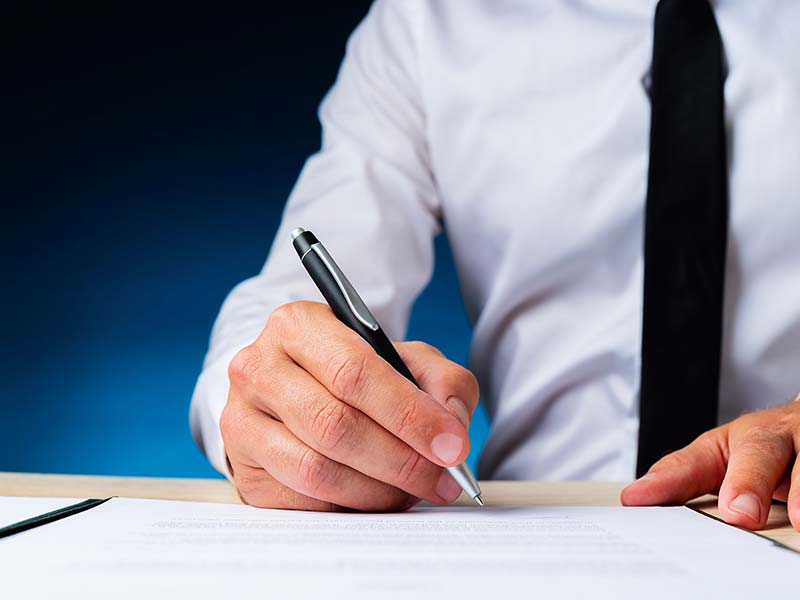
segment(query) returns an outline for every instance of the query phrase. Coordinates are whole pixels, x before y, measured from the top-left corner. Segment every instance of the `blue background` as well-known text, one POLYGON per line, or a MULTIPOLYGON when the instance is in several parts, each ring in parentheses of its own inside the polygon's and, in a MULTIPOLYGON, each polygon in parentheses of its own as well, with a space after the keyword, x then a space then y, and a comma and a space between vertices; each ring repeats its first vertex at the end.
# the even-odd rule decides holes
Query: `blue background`
MULTIPOLYGON (((2 159, 3 340, 0 370, 0 470, 159 476, 215 476, 214 472, 194 445, 188 427, 188 406, 214 318, 224 297, 236 283, 260 270, 289 192, 306 157, 318 148, 320 135, 315 109, 334 79, 348 34, 366 13, 368 1, 342 3, 294 2, 290 7, 271 4, 257 13, 140 13, 136 9, 63 7, 56 3, 5 9, 3 142, 2 159)), ((453 359, 465 363, 471 331, 463 309, 446 238, 439 237, 435 278, 415 306, 408 338, 432 342, 453 359)), ((472 424, 473 465, 484 439, 488 423, 482 411, 472 424)))

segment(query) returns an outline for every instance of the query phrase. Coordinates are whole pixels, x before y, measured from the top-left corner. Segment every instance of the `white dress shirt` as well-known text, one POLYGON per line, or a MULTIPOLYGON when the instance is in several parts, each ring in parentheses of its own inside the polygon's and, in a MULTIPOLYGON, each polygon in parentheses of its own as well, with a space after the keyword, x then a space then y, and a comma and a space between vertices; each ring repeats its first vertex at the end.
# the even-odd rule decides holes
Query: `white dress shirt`
MULTIPOLYGON (((194 436, 218 470, 226 472, 218 421, 228 393, 227 365, 235 351, 255 340, 273 309, 289 300, 322 299, 291 248, 289 230, 298 225, 314 231, 330 250, 392 338, 403 339, 412 303, 430 278, 433 264, 432 239, 443 224, 449 236, 474 337, 469 365, 476 375, 493 425, 478 469, 481 478, 629 480, 634 475, 637 445, 643 266, 643 220, 647 181, 650 105, 643 83, 650 65, 655 0, 379 0, 351 38, 337 82, 320 107, 323 147, 303 167, 263 272, 233 289, 220 312, 190 410, 194 436)), ((729 69, 725 86, 730 168, 730 219, 720 403, 720 423, 754 409, 788 401, 800 390, 800 2, 795 0, 720 0, 714 4, 729 69)))

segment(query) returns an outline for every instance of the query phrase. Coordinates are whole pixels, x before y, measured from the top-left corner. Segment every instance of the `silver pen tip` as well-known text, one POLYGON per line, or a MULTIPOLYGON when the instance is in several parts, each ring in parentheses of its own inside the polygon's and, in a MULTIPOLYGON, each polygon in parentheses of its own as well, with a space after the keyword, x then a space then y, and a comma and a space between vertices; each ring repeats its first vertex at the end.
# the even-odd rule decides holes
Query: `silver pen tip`
POLYGON ((298 227, 294 229, 293 229, 291 233, 292 240, 296 239, 299 235, 303 234, 306 231, 302 228, 298 227))
POLYGON ((485 504, 481 496, 481 494, 479 494, 474 497, 475 502, 480 506, 485 506, 485 504))

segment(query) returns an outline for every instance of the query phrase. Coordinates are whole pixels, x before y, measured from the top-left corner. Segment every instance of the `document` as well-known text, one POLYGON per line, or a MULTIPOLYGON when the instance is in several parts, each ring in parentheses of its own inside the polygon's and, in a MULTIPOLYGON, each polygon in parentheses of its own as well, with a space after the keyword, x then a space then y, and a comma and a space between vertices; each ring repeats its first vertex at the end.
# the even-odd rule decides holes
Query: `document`
POLYGON ((730 527, 687 508, 503 507, 420 507, 401 514, 315 513, 258 509, 246 506, 116 498, 83 513, 0 541, 0 563, 8 598, 233 598, 345 598, 349 600, 385 598, 581 598, 600 599, 751 598, 774 594, 789 598, 800 568, 800 555, 757 535, 730 527))

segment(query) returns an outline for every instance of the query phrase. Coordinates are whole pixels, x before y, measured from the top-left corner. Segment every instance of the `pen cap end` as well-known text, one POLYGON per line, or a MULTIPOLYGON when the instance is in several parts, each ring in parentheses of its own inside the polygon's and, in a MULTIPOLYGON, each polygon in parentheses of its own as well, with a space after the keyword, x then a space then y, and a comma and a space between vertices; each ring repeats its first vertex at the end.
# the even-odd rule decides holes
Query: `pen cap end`
POLYGON ((302 259, 313 244, 318 243, 317 239, 312 232, 299 228, 295 228, 292 232, 293 239, 292 243, 299 257, 302 259))

